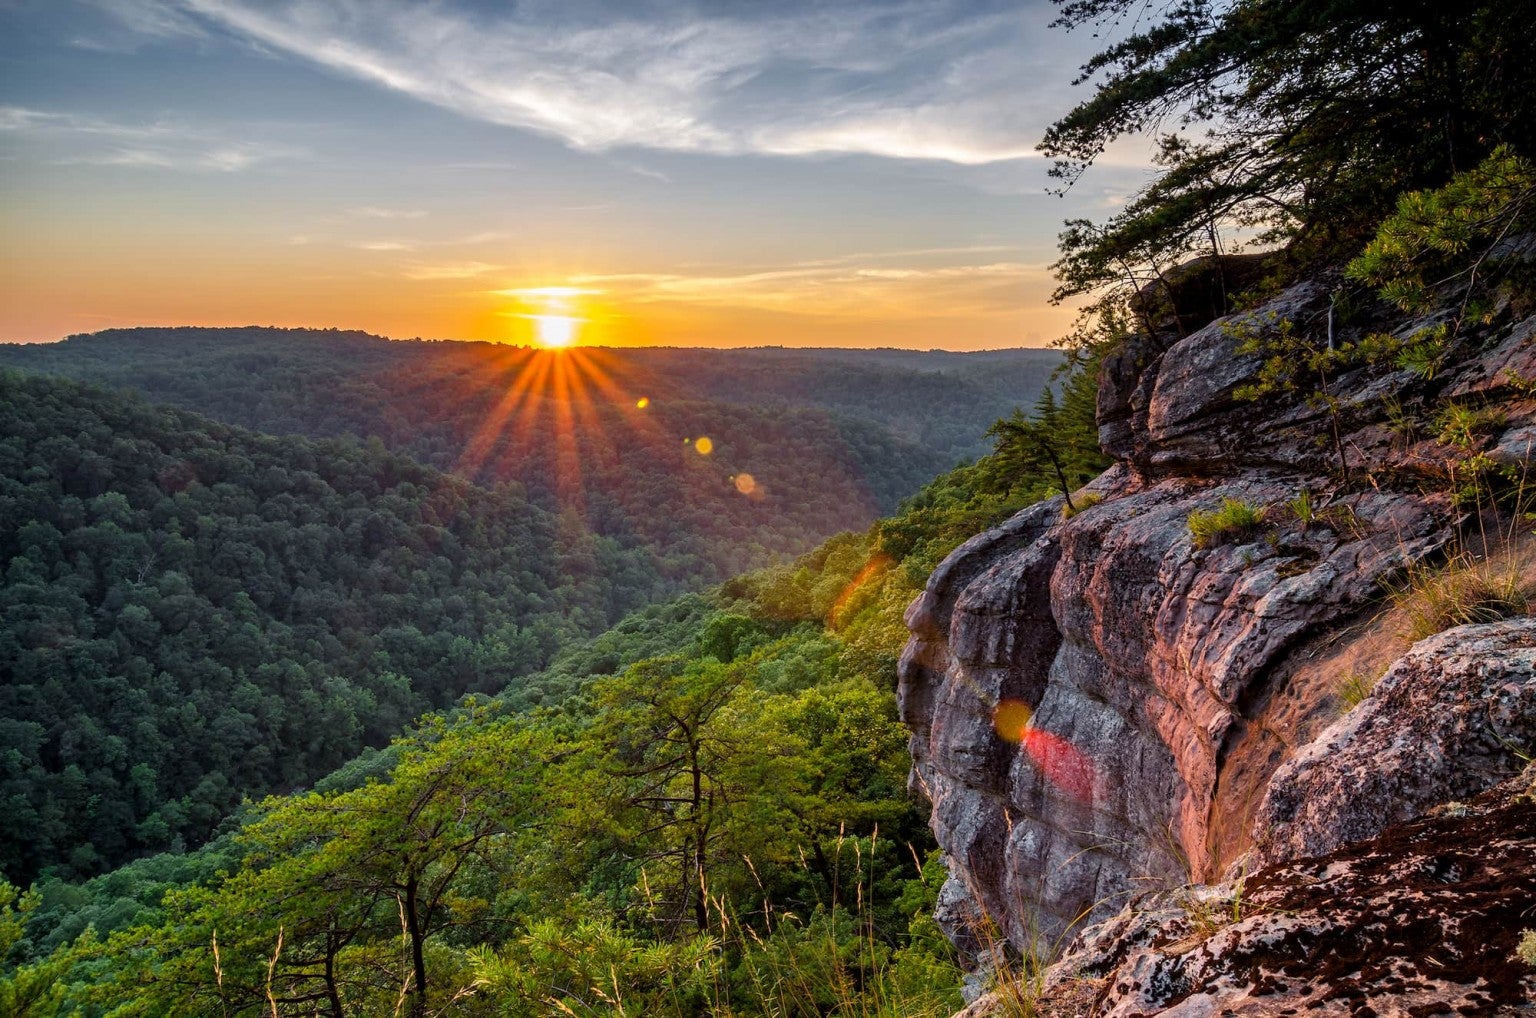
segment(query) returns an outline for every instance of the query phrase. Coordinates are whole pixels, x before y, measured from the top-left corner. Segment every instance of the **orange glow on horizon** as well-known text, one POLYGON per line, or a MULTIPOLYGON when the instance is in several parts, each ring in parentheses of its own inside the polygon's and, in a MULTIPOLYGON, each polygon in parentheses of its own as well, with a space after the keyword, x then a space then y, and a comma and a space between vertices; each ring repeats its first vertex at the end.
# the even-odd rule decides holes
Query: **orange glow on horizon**
POLYGON ((538 286, 494 291, 498 295, 513 298, 519 310, 501 312, 505 316, 529 321, 532 326, 532 338, 537 346, 549 350, 561 350, 575 345, 579 334, 589 320, 582 315, 584 300, 599 291, 570 286, 538 286))
MULTIPOLYGON (((586 252, 546 243, 531 266, 493 250, 401 238, 401 250, 366 249, 319 235, 291 243, 262 222, 260 239, 244 239, 199 218, 200 232, 177 244, 142 245, 143 208, 132 207, 132 216, 108 224, 84 217, 67 230, 32 217, 24 207, 7 208, 9 233, 30 240, 0 258, 0 314, 0 341, 54 341, 70 334, 142 326, 337 328, 402 339, 411 337, 538 345, 534 316, 563 316, 578 321, 571 345, 618 347, 668 346, 726 348, 758 346, 947 349, 1043 346, 1070 329, 1077 308, 1047 302, 1053 283, 1045 269, 998 272, 995 265, 950 265, 881 257, 821 268, 776 263, 698 267, 694 253, 665 250, 586 252)), ((598 241, 563 237, 574 246, 598 241)))

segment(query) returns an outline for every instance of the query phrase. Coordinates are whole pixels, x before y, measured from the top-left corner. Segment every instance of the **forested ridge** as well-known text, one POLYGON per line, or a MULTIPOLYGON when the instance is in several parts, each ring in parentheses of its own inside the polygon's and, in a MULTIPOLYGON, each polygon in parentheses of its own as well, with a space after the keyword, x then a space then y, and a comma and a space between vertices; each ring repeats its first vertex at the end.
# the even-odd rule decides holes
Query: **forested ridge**
POLYGON ((426 464, 485 483, 516 481, 526 486, 530 499, 550 510, 577 509, 596 532, 658 550, 667 575, 712 583, 768 561, 762 553, 797 553, 837 530, 864 526, 940 472, 986 451, 985 429, 997 418, 1034 399, 1062 357, 1052 350, 959 354, 884 351, 613 349, 537 350, 484 343, 392 341, 362 333, 307 330, 179 328, 112 330, 45 345, 0 347, 0 363, 129 388, 223 421, 271 433, 370 438, 426 464), (709 470, 683 444, 702 435, 713 443, 709 470), (744 505, 730 481, 741 472, 753 478, 757 498, 744 505))
POLYGON ((0 598, 0 657, 7 679, 0 687, 0 804, 7 821, 0 835, 0 869, 26 881, 47 866, 84 876, 143 852, 204 840, 244 793, 304 785, 429 709, 473 690, 494 690, 543 665, 560 641, 599 628, 671 590, 643 549, 624 550, 531 504, 514 484, 485 489, 362 443, 260 435, 71 382, 5 373, 0 375, 0 557, 8 563, 0 598))

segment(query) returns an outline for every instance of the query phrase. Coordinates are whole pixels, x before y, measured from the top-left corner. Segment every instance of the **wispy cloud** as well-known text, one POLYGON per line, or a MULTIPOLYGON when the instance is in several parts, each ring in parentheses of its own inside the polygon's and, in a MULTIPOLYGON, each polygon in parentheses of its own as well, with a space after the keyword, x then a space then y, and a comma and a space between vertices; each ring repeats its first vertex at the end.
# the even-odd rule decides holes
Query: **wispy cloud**
POLYGON ((504 271, 504 266, 478 261, 466 261, 441 264, 426 264, 413 266, 404 270, 402 274, 409 279, 419 281, 434 281, 477 278, 493 272, 504 271))
POLYGON ((461 237, 448 240, 443 243, 448 246, 469 246, 500 242, 508 238, 509 234, 505 231, 491 230, 489 231, 481 231, 461 237))
POLYGON ((121 26, 121 30, 112 30, 110 21, 92 26, 86 33, 70 37, 69 45, 86 50, 110 53, 135 52, 145 41, 190 40, 201 42, 207 39, 207 34, 198 19, 178 5, 147 0, 93 0, 94 6, 109 14, 121 26))
POLYGON ((72 113, 8 106, 0 107, 0 132, 30 136, 52 146, 51 162, 62 165, 96 165, 193 171, 234 172, 249 169, 257 164, 300 157, 304 153, 291 146, 254 141, 233 140, 224 132, 171 122, 126 123, 72 113))
POLYGON ((691 4, 538 0, 488 9, 450 0, 426 4, 394 0, 110 0, 109 8, 126 22, 162 35, 183 32, 186 20, 272 51, 289 54, 478 119, 552 135, 581 150, 637 148, 722 154, 859 154, 980 165, 1028 157, 1055 102, 1045 99, 1040 81, 1064 78, 1061 41, 1042 32, 1050 6, 1043 0, 923 0, 812 2, 723 6, 707 14, 691 4))
POLYGON ((347 215, 354 218, 386 220, 408 220, 424 218, 427 214, 426 210, 414 209, 397 209, 378 206, 363 206, 347 210, 347 215))
POLYGON ((221 146, 203 151, 185 151, 162 148, 119 148, 95 154, 61 159, 60 163, 202 171, 233 172, 244 170, 256 164, 279 157, 279 153, 256 145, 221 146))
MULTIPOLYGON (((923 264, 916 260, 899 266, 830 261, 741 271, 713 272, 610 273, 572 276, 564 282, 571 289, 593 295, 603 304, 624 305, 663 304, 773 311, 786 314, 849 318, 932 314, 937 308, 953 314, 1016 315, 1025 288, 1043 288, 1050 278, 1048 267, 1015 261, 993 261, 946 265, 923 264)), ((488 291, 498 296, 522 299, 528 288, 488 291)))

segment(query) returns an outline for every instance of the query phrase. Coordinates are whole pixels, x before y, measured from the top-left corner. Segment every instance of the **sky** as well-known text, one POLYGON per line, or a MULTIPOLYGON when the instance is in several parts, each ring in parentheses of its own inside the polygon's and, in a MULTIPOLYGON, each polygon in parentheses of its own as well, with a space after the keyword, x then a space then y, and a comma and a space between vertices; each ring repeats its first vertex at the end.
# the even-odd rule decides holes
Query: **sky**
POLYGON ((1102 161, 1064 197, 1055 195, 1035 146, 1047 125, 1087 94, 1070 81, 1100 40, 1051 28, 1050 0, 862 0, 671 2, 660 0, 0 0, 0 341, 50 341, 75 333, 132 325, 262 325, 355 328, 390 336, 529 342, 562 337, 586 344, 858 346, 970 349, 1047 345, 1069 327, 1074 310, 1049 304, 1056 234, 1067 217, 1104 218, 1147 178, 1136 148, 1102 161))

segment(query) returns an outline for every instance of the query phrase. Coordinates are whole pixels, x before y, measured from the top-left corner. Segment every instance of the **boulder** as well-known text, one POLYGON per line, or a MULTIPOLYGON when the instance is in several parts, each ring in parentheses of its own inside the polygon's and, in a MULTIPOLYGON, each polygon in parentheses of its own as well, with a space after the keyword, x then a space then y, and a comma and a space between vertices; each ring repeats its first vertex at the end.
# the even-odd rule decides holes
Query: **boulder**
POLYGON ((1536 750, 1536 619, 1526 618, 1458 627, 1420 641, 1385 674, 1365 701, 1332 725, 1274 774, 1253 825, 1257 860, 1271 864, 1324 853, 1351 842, 1372 838, 1390 824, 1418 816, 1438 804, 1469 798, 1510 777, 1536 750))
POLYGON ((1143 896, 1111 918, 1083 932, 1039 982, 1039 989, 1006 988, 972 1007, 973 1018, 1005 1015, 1008 995, 1029 992, 1031 1013, 1041 1018, 1129 1018, 1133 1016, 1268 1018, 1296 1015, 1497 1015, 1527 1013, 1536 985, 1536 971, 1515 955, 1536 908, 1536 766, 1481 795, 1330 853, 1260 870, 1235 883, 1209 887, 1187 887, 1143 896))

